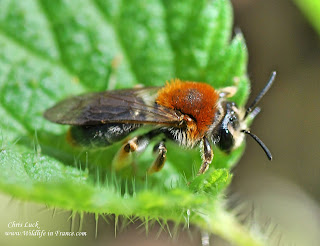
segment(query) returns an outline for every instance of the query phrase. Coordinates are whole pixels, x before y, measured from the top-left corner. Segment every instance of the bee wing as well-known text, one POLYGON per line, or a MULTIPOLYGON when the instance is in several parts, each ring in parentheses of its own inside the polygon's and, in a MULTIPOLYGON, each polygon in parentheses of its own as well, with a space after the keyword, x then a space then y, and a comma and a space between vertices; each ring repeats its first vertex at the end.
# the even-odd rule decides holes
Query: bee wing
POLYGON ((55 123, 72 125, 92 125, 110 123, 125 123, 148 124, 161 124, 174 125, 179 124, 180 120, 179 113, 171 109, 162 106, 155 103, 155 101, 159 87, 147 87, 149 88, 129 89, 91 93, 65 99, 46 111, 44 115, 45 118, 55 123))

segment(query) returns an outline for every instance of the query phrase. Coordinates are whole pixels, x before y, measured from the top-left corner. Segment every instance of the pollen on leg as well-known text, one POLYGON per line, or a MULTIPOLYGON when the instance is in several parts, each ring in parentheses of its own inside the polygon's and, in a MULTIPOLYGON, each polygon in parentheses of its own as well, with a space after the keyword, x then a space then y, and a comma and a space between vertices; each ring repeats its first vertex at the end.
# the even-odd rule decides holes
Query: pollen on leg
POLYGON ((184 82, 178 79, 174 79, 167 83, 165 87, 159 90, 157 98, 156 103, 175 110, 179 110, 181 113, 186 114, 196 121, 197 128, 194 134, 197 138, 202 137, 212 123, 214 119, 215 113, 217 108, 217 104, 219 97, 218 91, 209 85, 205 83, 201 83, 193 82, 188 81, 184 82))
POLYGON ((120 148, 114 157, 112 163, 112 167, 116 170, 118 171, 131 164, 133 159, 132 158, 132 154, 130 150, 130 146, 127 142, 125 145, 120 148))

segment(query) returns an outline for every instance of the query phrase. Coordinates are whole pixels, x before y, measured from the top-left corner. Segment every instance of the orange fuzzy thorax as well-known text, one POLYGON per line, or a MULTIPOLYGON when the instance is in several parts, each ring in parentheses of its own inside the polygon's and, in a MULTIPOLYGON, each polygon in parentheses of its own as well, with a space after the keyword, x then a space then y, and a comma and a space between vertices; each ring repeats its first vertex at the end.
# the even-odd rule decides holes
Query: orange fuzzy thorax
POLYGON ((194 138, 199 138, 203 136, 213 122, 216 110, 217 100, 218 102, 219 95, 215 89, 209 85, 204 83, 190 82, 183 82, 178 79, 174 79, 169 83, 167 82, 166 86, 159 90, 156 102, 160 105, 173 109, 180 111, 181 113, 189 116, 195 121, 196 129, 193 129, 191 135, 194 138))

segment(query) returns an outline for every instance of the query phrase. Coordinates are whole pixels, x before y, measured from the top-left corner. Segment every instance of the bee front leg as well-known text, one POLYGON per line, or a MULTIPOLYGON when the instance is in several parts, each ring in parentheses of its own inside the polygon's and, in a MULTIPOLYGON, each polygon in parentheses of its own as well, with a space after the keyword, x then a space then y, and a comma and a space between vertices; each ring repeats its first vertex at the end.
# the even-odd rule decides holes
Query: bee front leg
POLYGON ((202 142, 202 160, 202 164, 198 172, 198 175, 205 173, 208 169, 211 162, 212 162, 213 156, 214 155, 210 143, 206 137, 203 137, 202 142))
POLYGON ((148 174, 152 174, 159 171, 163 168, 164 164, 165 164, 166 158, 167 149, 165 145, 164 140, 154 146, 153 152, 157 153, 157 157, 156 159, 151 166, 148 171, 148 174))

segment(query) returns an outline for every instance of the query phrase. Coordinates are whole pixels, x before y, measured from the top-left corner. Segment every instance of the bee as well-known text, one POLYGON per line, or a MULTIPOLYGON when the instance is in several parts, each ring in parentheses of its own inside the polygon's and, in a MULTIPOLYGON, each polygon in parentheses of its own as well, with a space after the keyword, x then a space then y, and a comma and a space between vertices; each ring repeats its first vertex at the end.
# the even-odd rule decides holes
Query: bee
POLYGON ((87 147, 107 147, 126 138, 137 129, 144 128, 149 129, 144 133, 126 140, 113 159, 112 166, 117 170, 132 163, 132 153, 144 151, 152 140, 159 139, 154 148, 156 156, 148 171, 150 174, 161 170, 165 163, 167 150, 165 142, 170 139, 185 148, 200 147, 202 162, 198 175, 206 172, 214 156, 212 146, 216 146, 227 154, 241 145, 245 135, 249 135, 259 144, 266 154, 269 160, 273 159, 271 153, 264 143, 248 129, 248 122, 261 111, 257 104, 270 88, 277 73, 273 72, 267 84, 247 109, 241 108, 229 99, 237 92, 234 86, 216 89, 205 83, 185 81, 174 79, 169 82, 163 87, 151 87, 128 89, 89 93, 65 99, 46 111, 43 116, 50 121, 55 123, 71 125, 67 135, 70 142, 76 145, 87 147))

